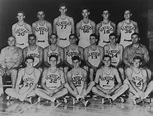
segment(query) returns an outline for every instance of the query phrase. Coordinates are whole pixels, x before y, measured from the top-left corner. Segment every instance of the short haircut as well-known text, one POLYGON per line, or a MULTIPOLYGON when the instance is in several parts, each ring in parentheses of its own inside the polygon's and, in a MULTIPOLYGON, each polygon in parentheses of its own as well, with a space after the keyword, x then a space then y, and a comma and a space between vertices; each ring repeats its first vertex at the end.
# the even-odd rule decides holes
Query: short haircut
POLYGON ((82 10, 80 11, 87 10, 89 13, 90 11, 91 10, 87 7, 82 7, 82 10))
POLYGON ((78 56, 74 56, 71 58, 73 62, 75 60, 81 61, 80 57, 78 56))
POLYGON ((109 37, 111 36, 115 36, 117 39, 117 34, 115 33, 111 33, 110 32, 109 37))
POLYGON ((142 57, 138 56, 135 56, 133 59, 133 61, 137 59, 141 60, 139 61, 142 62, 143 61, 142 57))
POLYGON ((110 58, 111 61, 111 56, 107 55, 104 55, 103 58, 104 61, 104 58, 108 58, 106 57, 110 58))
POLYGON ((125 14, 125 11, 129 11, 131 15, 132 13, 131 9, 125 9, 124 12, 125 14))
POLYGON ((66 10, 67 9, 67 5, 63 3, 59 5, 59 9, 64 6, 65 6, 66 10))
POLYGON ((32 56, 26 56, 25 61, 25 62, 29 59, 31 59, 34 63, 34 57, 32 56))
POLYGON ((24 11, 18 11, 17 14, 20 13, 22 13, 25 17, 25 15, 24 11))
POLYGON ((43 14, 45 14, 43 10, 39 10, 37 13, 38 15, 39 12, 43 12, 43 14))
POLYGON ((36 40, 36 35, 34 34, 29 34, 28 36, 28 40, 30 37, 34 37, 36 40))
POLYGON ((99 36, 98 36, 94 33, 90 34, 90 37, 93 36, 97 39, 96 45, 97 44, 98 45, 100 38, 99 40, 99 36))
POLYGON ((50 55, 49 58, 49 62, 51 58, 53 57, 57 60, 56 61, 58 60, 58 56, 56 55, 50 55))
POLYGON ((131 34, 131 38, 133 35, 137 35, 139 38, 139 33, 135 32, 131 34))

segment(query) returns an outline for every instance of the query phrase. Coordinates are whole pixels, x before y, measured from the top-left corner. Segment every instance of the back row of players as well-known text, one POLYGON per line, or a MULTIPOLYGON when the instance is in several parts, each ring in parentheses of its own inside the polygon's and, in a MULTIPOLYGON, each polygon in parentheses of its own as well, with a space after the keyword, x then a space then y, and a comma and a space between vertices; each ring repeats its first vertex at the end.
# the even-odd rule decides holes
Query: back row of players
MULTIPOLYGON (((53 22, 53 27, 52 24, 45 20, 45 15, 43 11, 39 11, 37 15, 37 16, 39 20, 33 23, 31 29, 31 26, 25 22, 24 21, 25 16, 23 12, 18 12, 17 15, 18 22, 13 25, 12 28, 12 35, 17 38, 16 39, 17 42, 16 45, 22 48, 26 47, 28 44, 28 34, 34 33, 37 37, 37 45, 42 46, 40 47, 44 48, 49 45, 48 44, 48 35, 51 35, 52 32, 57 34, 58 36, 58 45, 64 48, 68 45, 69 45, 69 41, 68 38, 70 34, 74 34, 75 32, 75 26, 73 18, 66 15, 66 13, 67 9, 65 5, 60 5, 59 10, 61 14, 56 18, 55 18, 53 22)), ((76 24, 76 32, 77 36, 80 40, 78 44, 80 46, 84 48, 90 45, 89 39, 89 35, 93 33, 96 33, 100 38, 99 45, 103 47, 105 44, 109 43, 109 34, 116 31, 116 24, 110 21, 109 18, 110 15, 108 10, 104 10, 102 14, 103 20, 99 23, 96 26, 95 22, 89 19, 90 12, 88 8, 83 8, 81 13, 83 17, 81 21, 76 24)), ((124 46, 125 47, 130 44, 132 43, 131 38, 131 34, 135 32, 138 32, 138 27, 136 22, 130 19, 132 15, 130 10, 126 10, 124 13, 124 20, 118 23, 117 28, 117 34, 120 38, 120 44, 124 46)))

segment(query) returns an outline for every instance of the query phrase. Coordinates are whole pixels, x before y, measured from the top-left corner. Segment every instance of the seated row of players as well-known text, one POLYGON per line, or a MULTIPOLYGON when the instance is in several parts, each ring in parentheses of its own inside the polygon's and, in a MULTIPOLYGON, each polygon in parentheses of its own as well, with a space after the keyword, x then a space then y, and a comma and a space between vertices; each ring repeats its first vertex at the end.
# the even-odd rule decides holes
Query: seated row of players
MULTIPOLYGON (((123 59, 121 54, 123 54, 123 49, 122 45, 116 43, 117 37, 113 32, 110 36, 110 43, 105 46, 103 51, 103 48, 97 45, 99 40, 95 34, 90 34, 90 46, 86 47, 84 50, 76 44, 77 40, 78 40, 74 34, 71 34, 69 37, 70 45, 63 50, 62 48, 57 45, 57 38, 58 38, 56 34, 52 34, 49 40, 50 45, 44 49, 44 54, 42 48, 36 45, 36 37, 33 33, 29 35, 29 46, 23 50, 23 58, 22 57, 22 49, 15 46, 16 39, 13 37, 8 37, 8 44, 10 45, 3 49, 2 49, 0 58, 1 68, 1 76, 4 74, 11 75, 12 81, 12 88, 16 88, 15 86, 19 85, 22 77, 26 78, 22 80, 28 81, 32 79, 26 79, 27 75, 31 75, 35 77, 36 75, 32 74, 36 71, 40 73, 44 67, 48 67, 52 66, 51 63, 51 56, 55 56, 54 61, 56 58, 55 64, 60 65, 57 67, 63 67, 59 60, 66 62, 64 65, 64 70, 63 75, 67 78, 64 78, 67 83, 63 85, 68 89, 63 90, 61 95, 65 94, 67 90, 73 95, 76 96, 77 90, 73 87, 77 86, 78 77, 72 81, 77 85, 73 86, 68 78, 71 77, 82 74, 86 77, 85 81, 89 79, 89 86, 85 85, 86 91, 84 90, 81 95, 86 96, 91 90, 95 93, 104 97, 114 100, 119 96, 126 91, 128 87, 124 84, 122 85, 125 79, 123 69, 119 72, 124 75, 120 79, 118 72, 115 68, 121 67, 120 63, 122 59, 127 66, 126 67, 133 67, 133 60, 132 60, 135 56, 139 56, 143 61, 143 65, 149 61, 148 51, 143 45, 139 43, 139 36, 136 32, 132 34, 132 40, 133 44, 129 45, 124 51, 123 59), (80 60, 85 60, 84 69, 80 69, 85 73, 80 73, 78 69, 73 75, 73 73, 75 66, 75 61, 73 61, 73 56, 80 56, 77 59, 80 65, 80 60), (29 64, 32 68, 38 68, 41 70, 30 70, 28 71, 27 67, 20 70, 17 74, 17 69, 18 69, 22 61, 24 59, 27 66, 28 66, 28 62, 27 58, 29 56, 33 57, 32 61, 28 61, 33 64, 31 65, 29 64), (102 86, 106 84, 109 83, 108 88, 109 89, 113 87, 113 93, 121 86, 120 91, 112 95, 108 92, 112 93, 111 91, 106 91, 100 92, 98 91, 106 88, 102 86), (106 60, 116 67, 112 69, 112 68, 107 69, 110 65, 105 69, 101 67, 103 62, 106 68, 105 60, 106 60), (103 82, 98 82, 100 77, 103 75, 102 70, 104 70, 104 76, 112 77, 117 79, 108 78, 111 80, 104 79, 100 79, 103 82), (95 87, 93 87, 95 82, 99 84, 103 89, 95 87), (43 60, 43 54, 44 56, 44 62, 45 66, 41 67, 43 60), (114 81, 117 80, 117 87, 114 87, 114 81), (90 75, 87 76, 86 70, 90 72, 90 75), (67 73, 69 69, 73 69, 71 71, 67 73), (38 51, 41 54, 37 54, 38 51), (98 68, 101 71, 97 71, 98 68), (21 74, 21 77, 17 77, 21 74), (108 93, 105 96, 105 92, 108 93), (104 56, 104 54, 107 55, 109 56, 104 56), (117 52, 114 54, 115 50, 117 52), (96 73, 94 77, 94 72, 96 73), (100 74, 101 76, 96 76, 100 74)), ((145 76, 140 69, 134 72, 132 68, 132 72, 130 76, 128 74, 127 77, 129 77, 135 73, 139 77, 140 73, 140 78, 136 78, 134 80, 137 85, 141 85, 143 81, 142 81, 141 77, 145 76)), ((38 89, 36 92, 39 96, 43 97, 44 92, 38 89)), ((146 98, 148 94, 152 91, 150 88, 144 98, 146 98)), ((48 69, 44 69, 43 74, 48 72, 48 69)), ((52 79, 48 79, 51 83, 55 83, 52 79)), ((148 83, 150 80, 150 76, 146 79, 148 83)), ((6 93, 9 94, 11 90, 6 90, 6 93)), ((54 100, 55 98, 50 97, 49 100, 54 100)), ((60 83, 57 84, 57 80, 55 82, 59 87, 60 83)), ((22 96, 22 100, 27 95, 22 96)), ((149 84, 148 88, 153 85, 149 84)), ((32 89, 28 89, 29 93, 32 89)), ((137 92, 143 94, 140 92, 136 89, 137 92)), ((80 97, 78 94, 77 99, 80 97)), ((45 83, 42 78, 42 83, 44 82, 45 83)), ((51 77, 53 76, 49 76, 47 78, 51 77)), ((42 87, 45 88, 43 84, 42 87)), ((145 87, 143 91, 147 88, 145 87)), ((25 88, 23 90, 27 91, 25 88)), ((22 93, 27 93, 26 91, 22 93)), ((81 78, 79 79, 84 81, 81 78)), ((61 83, 65 83, 64 81, 61 83)), ((33 88, 36 86, 32 86, 33 88)), ((138 97, 139 93, 138 95, 135 97, 138 97)), ((149 73, 148 69, 147 70, 149 73)), ((53 85, 55 84, 50 84, 53 85)), ((107 84, 106 87, 107 89, 107 84)))
POLYGON ((73 18, 66 15, 67 9, 65 5, 60 5, 59 10, 61 15, 54 19, 53 24, 53 25, 49 22, 45 20, 45 15, 43 11, 39 11, 37 15, 37 16, 39 20, 33 23, 32 27, 24 21, 25 16, 23 12, 18 12, 17 16, 18 22, 13 25, 12 28, 12 34, 15 38, 16 36, 16 42, 17 40, 16 46, 21 47, 22 49, 27 46, 28 46, 28 34, 34 33, 37 37, 37 45, 42 46, 40 47, 44 48, 49 45, 48 40, 48 36, 52 35, 50 34, 55 32, 58 36, 58 45, 63 48, 69 45, 69 36, 70 34, 74 34, 76 32, 77 36, 80 40, 78 44, 80 46, 84 48, 90 45, 90 41, 89 38, 90 34, 95 33, 96 33, 96 35, 100 37, 100 41, 99 41, 98 45, 104 47, 108 42, 109 44, 109 34, 115 32, 117 32, 117 34, 119 38, 120 44, 124 46, 125 47, 130 44, 132 43, 131 38, 131 34, 135 32, 139 33, 138 32, 138 27, 136 22, 130 19, 132 15, 131 11, 127 9, 124 13, 124 20, 118 23, 117 27, 116 24, 109 20, 110 15, 108 10, 104 10, 102 14, 103 20, 99 23, 97 24, 93 21, 89 19, 90 12, 88 8, 83 8, 81 13, 83 17, 83 19, 76 24, 76 30, 73 18))

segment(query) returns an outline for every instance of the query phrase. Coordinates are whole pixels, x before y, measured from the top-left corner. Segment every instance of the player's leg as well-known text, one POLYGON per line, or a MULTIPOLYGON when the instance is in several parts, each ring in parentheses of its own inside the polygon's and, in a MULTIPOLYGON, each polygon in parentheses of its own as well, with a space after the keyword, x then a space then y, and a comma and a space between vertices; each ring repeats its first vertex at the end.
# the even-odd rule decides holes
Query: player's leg
POLYGON ((63 89, 59 91, 52 96, 53 97, 56 99, 60 98, 61 97, 62 97, 68 93, 68 90, 65 88, 63 88, 63 89))
POLYGON ((7 95, 12 97, 18 99, 18 97, 15 89, 13 88, 7 88, 5 91, 5 92, 7 95))
POLYGON ((101 91, 98 87, 94 87, 93 86, 92 91, 95 95, 107 98, 109 98, 109 94, 108 96, 105 92, 101 91))
POLYGON ((148 98, 148 96, 153 90, 153 81, 151 81, 148 85, 146 90, 145 93, 144 100, 147 96, 148 98))
POLYGON ((68 92, 75 97, 78 95, 77 92, 78 91, 75 91, 72 89, 68 83, 66 83, 65 86, 66 89, 67 87, 68 92))
POLYGON ((14 69, 10 70, 10 71, 12 83, 12 88, 15 88, 17 76, 17 70, 15 69, 14 69))

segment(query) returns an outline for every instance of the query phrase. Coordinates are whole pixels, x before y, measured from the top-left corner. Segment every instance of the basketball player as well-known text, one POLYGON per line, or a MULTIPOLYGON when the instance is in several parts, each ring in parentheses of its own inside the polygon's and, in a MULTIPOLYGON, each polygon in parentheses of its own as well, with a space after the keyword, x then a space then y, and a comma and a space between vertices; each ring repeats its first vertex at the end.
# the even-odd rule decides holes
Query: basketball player
POLYGON ((64 48, 65 56, 64 54, 64 59, 67 70, 72 69, 73 68, 72 57, 75 56, 79 56, 82 61, 83 59, 83 48, 77 45, 77 44, 79 40, 76 36, 75 34, 70 34, 69 37, 70 45, 68 45, 68 46, 64 48))
POLYGON ((109 55, 111 58, 111 65, 115 66, 119 71, 121 73, 122 81, 124 80, 124 74, 123 65, 122 67, 123 63, 122 65, 123 61, 123 57, 122 59, 123 55, 123 49, 124 49, 122 45, 117 43, 117 41, 118 39, 116 34, 115 33, 111 33, 109 36, 109 39, 110 43, 106 44, 104 47, 104 53, 105 55, 109 55))
POLYGON ((123 57, 123 61, 125 65, 125 67, 129 67, 133 64, 133 60, 132 60, 135 56, 139 56, 143 59, 142 64, 141 66, 145 68, 147 70, 148 78, 149 78, 148 81, 151 79, 151 73, 150 69, 147 68, 146 65, 149 61, 149 54, 147 48, 143 45, 139 43, 140 39, 139 35, 138 33, 133 33, 132 36, 131 34, 132 44, 128 46, 124 49, 123 57))
POLYGON ((36 39, 37 41, 36 36, 35 34, 29 34, 28 37, 28 41, 29 45, 23 49, 23 53, 24 59, 28 56, 32 56, 34 59, 34 67, 38 69, 40 69, 41 72, 42 68, 39 68, 42 66, 43 58, 43 50, 40 46, 36 45, 36 39))
POLYGON ((14 24, 13 23, 12 30, 12 34, 16 39, 16 46, 22 48, 22 49, 28 45, 28 34, 31 34, 32 32, 31 26, 25 22, 24 23, 25 16, 23 11, 19 11, 17 14, 17 16, 18 22, 14 24))
POLYGON ((102 14, 103 20, 101 22, 97 24, 96 29, 96 33, 99 37, 100 35, 100 40, 98 45, 104 47, 104 44, 105 46, 108 42, 109 44, 109 34, 115 32, 116 26, 116 24, 110 21, 109 18, 110 15, 108 10, 104 10, 102 14))
POLYGON ((67 9, 66 5, 63 4, 59 6, 59 10, 61 14, 56 18, 54 19, 53 24, 53 33, 56 33, 57 34, 59 38, 58 43, 58 45, 64 48, 65 47, 68 45, 69 45, 69 36, 72 32, 72 35, 75 31, 74 30, 74 22, 73 18, 66 15, 67 9))
POLYGON ((147 79, 148 79, 147 77, 147 73, 145 69, 141 67, 142 63, 142 59, 143 60, 140 56, 135 56, 133 59, 133 65, 131 67, 127 68, 126 73, 127 79, 123 82, 128 84, 130 89, 130 94, 131 92, 133 96, 131 96, 133 99, 134 104, 138 104, 136 102, 136 100, 139 98, 141 101, 145 99, 150 94, 153 89, 152 90, 153 85, 153 81, 151 81, 148 85, 147 82, 148 82, 147 79))
POLYGON ((38 45, 43 48, 46 48, 44 47, 48 46, 48 36, 51 35, 52 31, 52 27, 51 23, 45 20, 45 15, 44 11, 38 11, 37 15, 38 19, 38 21, 34 22, 32 25, 32 30, 35 35, 36 35, 37 39, 37 45, 38 45))
POLYGON ((78 45, 84 48, 90 45, 90 41, 89 38, 90 34, 95 33, 95 22, 93 22, 93 21, 89 19, 90 12, 88 8, 83 8, 82 11, 82 13, 81 13, 83 17, 83 19, 77 23, 76 28, 76 30, 77 36, 80 40, 78 45))
POLYGON ((96 74, 95 83, 95 87, 92 88, 93 93, 94 93, 99 96, 104 97, 105 99, 102 98, 102 104, 106 102, 105 100, 106 98, 108 99, 110 100, 110 104, 111 103, 121 95, 128 89, 128 85, 126 84, 122 85, 121 78, 120 80, 119 74, 116 68, 114 68, 110 66, 111 62, 111 57, 108 55, 104 55, 103 60, 104 66, 101 67, 101 68, 97 70, 96 74))
POLYGON ((40 76, 40 71, 37 69, 33 67, 34 62, 34 58, 31 56, 27 56, 25 59, 26 67, 19 70, 18 74, 17 79, 16 87, 14 88, 9 88, 5 90, 6 94, 12 97, 20 100, 21 101, 27 100, 29 98, 35 95, 34 89, 35 91, 35 89, 40 76))
POLYGON ((90 38, 90 46, 87 46, 84 50, 84 54, 85 62, 87 66, 88 67, 83 67, 88 70, 89 68, 90 74, 90 81, 93 81, 93 75, 96 70, 101 67, 102 63, 103 52, 103 48, 100 46, 98 46, 99 39, 96 34, 91 34, 89 38, 90 38))
POLYGON ((76 56, 72 57, 73 66, 75 66, 67 73, 68 83, 65 84, 65 86, 68 90, 70 93, 71 94, 75 97, 77 103, 77 100, 79 103, 79 99, 83 100, 84 105, 87 106, 89 104, 88 100, 85 99, 85 98, 87 95, 91 90, 94 84, 94 82, 89 83, 88 87, 87 84, 87 73, 85 69, 84 71, 84 69, 80 67, 81 61, 80 57, 78 56, 76 56))
POLYGON ((48 40, 49 44, 49 46, 47 46, 44 50, 44 63, 45 67, 50 67, 50 63, 49 58, 51 55, 55 55, 58 56, 57 65, 58 67, 62 67, 63 63, 64 51, 62 47, 61 49, 61 47, 57 45, 58 38, 57 34, 53 33, 52 33, 48 40))
POLYGON ((65 79, 63 71, 58 68, 57 67, 58 56, 56 55, 51 55, 49 58, 50 67, 46 69, 44 69, 42 80, 42 84, 41 84, 43 88, 44 89, 41 89, 37 88, 35 92, 36 92, 36 94, 42 98, 49 100, 52 102, 56 102, 54 101, 61 97, 67 94, 68 92, 66 88, 64 87, 65 83, 65 79))
POLYGON ((120 44, 124 46, 124 48, 132 43, 131 38, 131 34, 135 32, 139 33, 137 32, 139 32, 137 22, 136 22, 132 20, 131 19, 132 14, 130 10, 125 10, 124 15, 124 20, 118 23, 117 28, 117 33, 119 38, 120 36, 120 44))
MULTIPOLYGON (((22 58, 22 49, 18 47, 16 47, 16 41, 15 37, 12 36, 8 38, 8 46, 4 48, 1 50, 0 59, 0 63, 1 67, 0 70, 1 76, 4 75, 2 76, 10 75, 11 77, 12 84, 12 88, 14 88, 16 83, 17 72, 17 68, 18 70, 20 66, 23 59, 22 58)), ((6 78, 5 76, 4 79, 6 78)))

